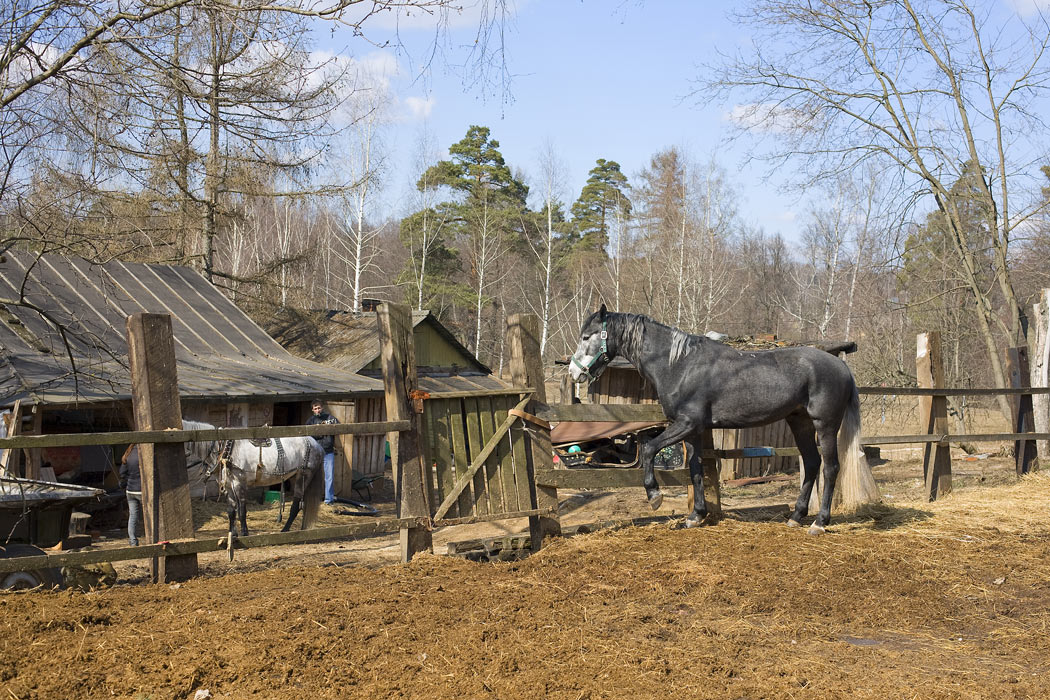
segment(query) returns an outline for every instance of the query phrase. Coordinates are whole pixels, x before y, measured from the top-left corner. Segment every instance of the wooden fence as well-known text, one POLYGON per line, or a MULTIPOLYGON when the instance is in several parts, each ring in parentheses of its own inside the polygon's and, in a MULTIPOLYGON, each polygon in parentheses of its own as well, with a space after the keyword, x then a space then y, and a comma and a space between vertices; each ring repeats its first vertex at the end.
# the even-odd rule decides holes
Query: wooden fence
MULTIPOLYGON (((554 469, 549 424, 558 421, 666 421, 660 405, 580 404, 547 404, 538 344, 538 320, 532 315, 515 315, 508 320, 507 339, 513 388, 500 392, 452 392, 429 395, 417 391, 409 309, 398 305, 383 305, 380 316, 387 421, 330 425, 238 428, 189 431, 162 428, 142 419, 139 423, 157 429, 117 433, 20 436, 0 439, 0 449, 140 443, 155 448, 144 451, 143 472, 185 468, 180 442, 263 437, 389 434, 394 470, 396 517, 302 531, 260 534, 236 539, 236 548, 292 544, 399 531, 402 561, 431 548, 433 527, 528 517, 533 550, 538 549, 546 538, 560 534, 557 489, 641 487, 641 468, 554 469), (146 455, 161 452, 165 445, 172 447, 170 465, 153 463, 146 455)), ((1007 389, 949 389, 937 385, 938 338, 920 338, 920 346, 933 364, 918 375, 927 386, 900 388, 869 387, 860 389, 862 394, 909 395, 928 398, 922 409, 923 433, 862 439, 868 445, 919 443, 925 448, 924 468, 931 499, 950 490, 951 466, 946 447, 956 441, 1015 440, 1019 450, 1018 474, 1028 470, 1035 455, 1029 445, 1050 435, 1032 432, 1030 395, 1050 392, 1023 386, 1027 372, 1017 363, 1017 386, 1007 389), (947 395, 1014 395, 1019 429, 1014 433, 950 435, 945 419, 947 395)), ((0 560, 0 572, 151 558, 155 580, 177 580, 195 572, 195 554, 226 549, 226 538, 197 538, 190 534, 169 538, 171 522, 162 522, 147 533, 147 546, 95 549, 0 560), (193 567, 167 566, 170 562, 191 560, 193 567)), ((795 448, 747 447, 716 450, 710 440, 700 449, 709 514, 721 516, 718 459, 798 454, 795 448)), ((664 486, 691 486, 688 469, 656 470, 657 481, 664 486)), ((156 480, 157 498, 143 499, 146 509, 165 499, 183 499, 181 489, 156 480)), ((157 514, 158 519, 182 519, 178 526, 185 527, 187 500, 157 514)))

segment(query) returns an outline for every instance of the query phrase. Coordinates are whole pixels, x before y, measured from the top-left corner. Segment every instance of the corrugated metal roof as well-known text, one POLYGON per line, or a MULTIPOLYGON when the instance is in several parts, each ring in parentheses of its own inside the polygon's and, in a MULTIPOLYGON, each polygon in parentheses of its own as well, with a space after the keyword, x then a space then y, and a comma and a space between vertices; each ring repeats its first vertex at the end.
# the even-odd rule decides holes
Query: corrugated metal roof
POLYGON ((382 393, 382 382, 299 358, 289 353, 197 272, 189 268, 114 261, 99 266, 82 259, 8 251, 0 265, 0 298, 11 300, 21 297, 27 305, 0 304, 0 406, 20 398, 35 403, 71 403, 79 401, 120 400, 130 398, 130 378, 127 366, 126 318, 140 312, 171 314, 181 397, 291 400, 317 395, 328 396, 382 393), (64 343, 59 324, 67 330, 64 343))

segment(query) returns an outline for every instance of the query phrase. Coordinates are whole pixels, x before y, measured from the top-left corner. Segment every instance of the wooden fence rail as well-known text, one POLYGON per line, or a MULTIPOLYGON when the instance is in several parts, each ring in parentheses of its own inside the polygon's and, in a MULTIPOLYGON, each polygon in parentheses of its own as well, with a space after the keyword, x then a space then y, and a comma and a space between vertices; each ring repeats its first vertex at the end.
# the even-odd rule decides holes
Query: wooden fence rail
POLYGON ((307 426, 267 426, 189 430, 119 431, 99 433, 61 433, 38 435, 21 435, 13 437, 0 438, 0 449, 134 444, 160 444, 220 440, 236 440, 253 438, 318 436, 331 435, 372 435, 411 430, 411 421, 387 421, 339 424, 323 424, 307 426))

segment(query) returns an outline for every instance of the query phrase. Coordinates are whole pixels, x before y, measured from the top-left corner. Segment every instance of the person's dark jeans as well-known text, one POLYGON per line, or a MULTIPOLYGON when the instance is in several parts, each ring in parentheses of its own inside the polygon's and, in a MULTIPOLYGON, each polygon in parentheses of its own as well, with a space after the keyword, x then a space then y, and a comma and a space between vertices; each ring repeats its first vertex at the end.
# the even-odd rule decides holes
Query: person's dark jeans
POLYGON ((138 546, 138 538, 137 534, 142 517, 142 493, 128 492, 126 494, 129 512, 128 523, 128 539, 131 546, 138 546))

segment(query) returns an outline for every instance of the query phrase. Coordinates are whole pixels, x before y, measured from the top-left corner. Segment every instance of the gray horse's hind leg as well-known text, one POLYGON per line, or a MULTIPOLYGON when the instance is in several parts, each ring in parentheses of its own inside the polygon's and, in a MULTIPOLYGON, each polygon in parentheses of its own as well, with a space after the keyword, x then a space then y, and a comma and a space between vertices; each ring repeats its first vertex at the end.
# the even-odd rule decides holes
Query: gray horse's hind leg
POLYGON ((691 420, 679 419, 667 426, 664 431, 643 445, 641 452, 641 458, 643 469, 643 485, 646 491, 649 504, 653 510, 657 510, 661 506, 663 497, 655 478, 654 471, 654 459, 657 452, 665 447, 672 445, 685 439, 693 432, 694 424, 691 420))
POLYGON ((809 534, 822 534, 830 522, 830 512, 839 470, 838 443, 838 425, 832 426, 823 425, 818 427, 820 434, 821 452, 823 456, 824 490, 822 494, 820 509, 814 523, 809 529, 809 534))
POLYGON ((690 473, 690 477, 693 488, 693 510, 684 523, 687 528, 696 527, 704 523, 708 515, 704 494, 703 465, 701 457, 702 444, 702 431, 696 431, 686 445, 686 454, 690 473))
POLYGON ((247 506, 245 499, 241 499, 238 505, 238 512, 241 528, 241 536, 248 536, 248 529, 246 519, 246 514, 247 506))
POLYGON ((792 527, 800 527, 802 519, 807 517, 812 491, 815 486, 821 463, 821 454, 817 447, 816 438, 816 429, 812 420, 806 415, 793 415, 787 417, 786 421, 790 428, 801 456, 803 476, 799 496, 792 515, 787 524, 792 527))
POLYGON ((292 524, 299 513, 301 507, 302 499, 297 493, 293 497, 289 513, 289 517, 282 528, 282 532, 286 532, 290 530, 292 524))

